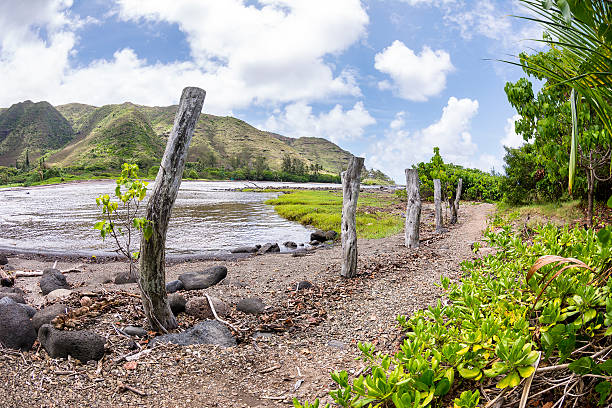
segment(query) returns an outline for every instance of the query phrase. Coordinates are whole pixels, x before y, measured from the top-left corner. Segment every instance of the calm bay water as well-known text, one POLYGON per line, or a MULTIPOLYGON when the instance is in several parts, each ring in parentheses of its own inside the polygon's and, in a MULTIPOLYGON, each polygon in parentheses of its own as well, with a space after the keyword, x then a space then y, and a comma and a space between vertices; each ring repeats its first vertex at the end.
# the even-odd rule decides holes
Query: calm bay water
MULTIPOLYGON (((268 199, 275 197, 277 193, 258 193, 229 191, 249 186, 242 182, 215 182, 183 181, 172 215, 167 236, 167 253, 174 254, 222 253, 234 247, 260 243, 294 241, 299 243, 308 241, 311 230, 297 223, 286 220, 277 215, 273 208, 263 203, 268 199)), ((77 252, 113 252, 114 246, 110 239, 102 242, 98 231, 93 229, 93 224, 101 219, 100 212, 95 203, 95 198, 104 193, 111 193, 116 185, 112 180, 0 190, 0 246, 24 250, 59 251, 68 253, 77 252)), ((274 187, 291 186, 291 183, 265 183, 257 183, 261 187, 274 187)), ((299 184, 300 187, 339 187, 329 185, 299 184)))

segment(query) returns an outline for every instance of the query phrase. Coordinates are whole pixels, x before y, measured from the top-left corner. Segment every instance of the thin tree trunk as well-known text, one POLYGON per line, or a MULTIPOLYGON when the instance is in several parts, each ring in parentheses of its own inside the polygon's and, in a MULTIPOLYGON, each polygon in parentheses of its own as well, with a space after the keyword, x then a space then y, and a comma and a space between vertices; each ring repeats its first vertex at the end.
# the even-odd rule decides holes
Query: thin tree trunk
POLYGON ((452 197, 449 201, 449 205, 451 209, 451 215, 450 224, 454 224, 457 222, 458 218, 459 201, 460 199, 462 187, 462 180, 461 177, 458 181, 456 192, 454 199, 452 197))
POLYGON ((593 225, 593 221, 594 191, 595 178, 594 175, 594 169, 590 168, 587 171, 588 193, 587 217, 587 225, 590 229, 593 225))
POLYGON ((435 215, 435 219, 436 233, 443 233, 442 220, 442 210, 441 187, 441 183, 440 179, 434 179, 434 193, 435 215))
POLYGON ((421 202, 419 188, 419 184, 418 169, 405 169, 406 181, 407 202, 405 226, 405 246, 409 248, 415 248, 419 247, 419 233, 421 209, 421 202))
POLYGON ((201 112, 206 92, 200 88, 188 87, 183 90, 179 106, 176 114, 173 128, 168 140, 156 179, 153 191, 148 203, 145 217, 152 223, 153 233, 149 240, 141 239, 140 262, 140 276, 139 283, 145 314, 152 329, 164 332, 177 327, 176 321, 167 301, 167 295, 165 287, 165 247, 167 228, 171 213, 181 182, 188 150, 195 126, 201 112))
POLYGON ((349 161, 348 169, 342 173, 343 197, 343 204, 341 226, 341 234, 342 250, 343 256, 342 261, 341 276, 349 278, 354 277, 357 273, 357 243, 356 220, 356 214, 357 204, 360 186, 360 176, 364 161, 364 158, 356 157, 352 156, 349 161))

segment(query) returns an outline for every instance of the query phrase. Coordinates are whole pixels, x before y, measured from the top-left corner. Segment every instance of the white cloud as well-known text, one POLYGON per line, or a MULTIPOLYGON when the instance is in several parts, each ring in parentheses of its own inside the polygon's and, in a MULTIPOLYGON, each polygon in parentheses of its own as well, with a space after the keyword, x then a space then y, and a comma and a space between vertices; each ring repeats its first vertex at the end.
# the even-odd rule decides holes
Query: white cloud
POLYGON ((504 137, 499 142, 504 146, 512 148, 517 148, 521 146, 526 143, 521 135, 516 134, 515 129, 515 122, 520 119, 522 115, 516 114, 512 117, 508 118, 506 124, 504 128, 504 137))
POLYGON ((446 75, 454 70, 449 54, 443 50, 433 50, 425 45, 418 55, 401 41, 396 40, 389 46, 375 56, 375 68, 381 72, 388 74, 391 78, 391 82, 386 80, 379 82, 379 89, 390 89, 397 93, 402 98, 414 101, 426 101, 429 97, 437 95, 446 87, 446 75))
POLYGON ((398 182, 404 182, 404 169, 422 161, 429 161, 433 153, 433 148, 437 146, 445 162, 471 167, 475 167, 487 171, 493 166, 499 167, 502 163, 493 156, 485 154, 478 155, 478 148, 472 140, 470 132, 472 120, 478 112, 479 105, 478 101, 467 98, 461 99, 450 97, 439 120, 423 129, 412 131, 406 129, 405 118, 405 112, 399 112, 391 123, 383 138, 371 146, 367 153, 366 166, 380 169, 398 182))
POLYGON ((312 107, 302 102, 298 102, 285 107, 284 111, 268 118, 263 128, 269 131, 281 133, 288 136, 295 137, 307 136, 312 137, 320 137, 328 139, 335 143, 342 141, 353 141, 363 137, 364 128, 375 123, 374 119, 365 108, 362 102, 358 102, 349 110, 345 110, 338 104, 328 112, 322 112, 317 115, 312 113, 312 107))
POLYGON ((364 36, 369 19, 359 0, 326 1, 282 0, 260 0, 260 8, 235 0, 187 0, 170 2, 163 0, 119 0, 116 15, 127 21, 167 22, 178 26, 186 35, 192 56, 191 60, 168 63, 151 63, 128 48, 117 50, 112 58, 95 61, 85 66, 75 66, 70 57, 74 55, 78 39, 77 29, 86 23, 99 23, 95 19, 72 16, 70 10, 71 0, 32 0, 22 7, 20 3, 0 2, 0 101, 2 107, 23 99, 47 100, 55 104, 77 101, 96 104, 119 103, 128 100, 138 103, 166 105, 177 101, 183 86, 200 86, 208 91, 206 110, 211 113, 226 114, 237 108, 245 108, 255 104, 271 104, 316 101, 339 95, 361 96, 354 72, 348 69, 338 70, 324 59, 341 53, 364 36))

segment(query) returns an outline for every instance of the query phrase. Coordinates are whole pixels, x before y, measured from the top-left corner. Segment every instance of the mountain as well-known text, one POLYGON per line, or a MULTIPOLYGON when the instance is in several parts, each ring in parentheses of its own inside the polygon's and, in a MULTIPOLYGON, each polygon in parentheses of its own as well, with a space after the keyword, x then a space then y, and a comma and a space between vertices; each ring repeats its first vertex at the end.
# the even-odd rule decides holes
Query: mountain
MULTIPOLYGON (((45 163, 64 167, 75 167, 90 170, 103 170, 116 169, 125 161, 135 162, 144 170, 159 163, 168 137, 172 128, 177 106, 151 107, 126 103, 99 107, 76 103, 61 105, 54 108, 46 102, 34 103, 27 101, 0 111, 0 149, 0 165, 15 165, 15 156, 23 153, 26 148, 19 140, 24 139, 37 141, 28 145, 30 158, 48 152, 45 163), (15 126, 19 128, 21 139, 14 136, 6 138, 15 126), (35 113, 44 107, 55 115, 35 113), (20 123, 31 123, 25 127, 20 123), (30 106, 40 106, 36 110, 30 106)), ((260 130, 239 119, 202 113, 197 123, 188 154, 188 162, 201 162, 204 166, 234 168, 252 164, 257 160, 263 160, 272 170, 280 170, 285 156, 301 160, 308 168, 317 163, 324 172, 336 174, 348 161, 351 154, 326 139, 311 137, 291 138, 260 130)))
POLYGON ((27 160, 31 163, 35 163, 36 159, 49 150, 58 149, 70 142, 75 135, 71 125, 59 111, 46 101, 35 103, 29 100, 14 105, 0 112, 0 165, 8 166, 15 165, 16 160, 23 162, 27 160))

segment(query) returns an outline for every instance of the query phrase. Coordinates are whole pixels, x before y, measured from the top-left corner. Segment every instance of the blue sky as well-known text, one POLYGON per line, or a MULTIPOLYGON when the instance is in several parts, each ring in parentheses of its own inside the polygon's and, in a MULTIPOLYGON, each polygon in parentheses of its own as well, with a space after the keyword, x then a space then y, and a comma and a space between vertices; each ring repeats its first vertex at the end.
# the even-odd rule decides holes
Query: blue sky
POLYGON ((477 168, 502 170, 503 145, 518 146, 521 142, 512 129, 515 112, 504 97, 504 84, 524 76, 518 68, 488 59, 504 59, 539 45, 523 39, 541 37, 540 27, 508 16, 525 13, 518 2, 485 0, 165 0, 30 0, 23 2, 0 2, 0 106, 6 107, 23 100, 46 100, 54 104, 77 102, 99 105, 129 101, 140 104, 164 106, 177 103, 182 87, 198 86, 208 90, 203 112, 239 117, 259 128, 292 137, 313 136, 328 138, 356 155, 366 156, 366 166, 377 168, 402 182, 404 168, 431 157, 433 146, 439 146, 446 161, 477 168))

